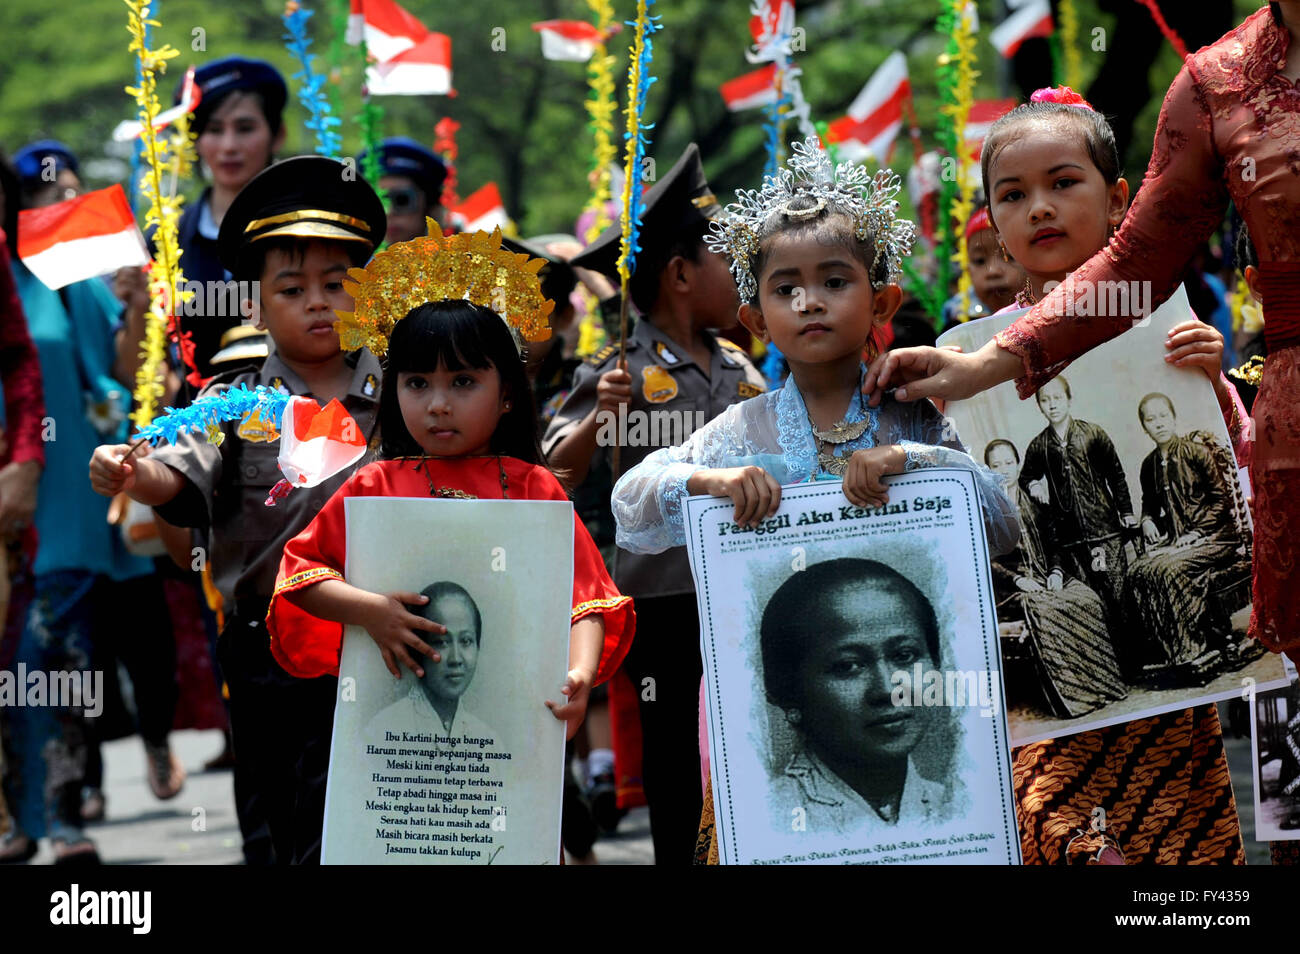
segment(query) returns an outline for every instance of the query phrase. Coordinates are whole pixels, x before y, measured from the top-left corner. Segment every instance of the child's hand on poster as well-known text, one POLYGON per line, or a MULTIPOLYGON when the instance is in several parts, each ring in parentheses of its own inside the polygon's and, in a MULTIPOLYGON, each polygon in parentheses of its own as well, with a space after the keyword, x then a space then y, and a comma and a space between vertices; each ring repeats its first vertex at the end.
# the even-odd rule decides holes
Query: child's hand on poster
POLYGON ((859 507, 874 508, 884 506, 888 501, 888 491, 883 482, 883 476, 905 473, 906 453, 900 445, 889 445, 856 451, 851 455, 843 482, 843 492, 850 502, 859 507))
POLYGON ((730 497, 735 505, 734 522, 741 526, 756 525, 762 520, 775 514, 780 505, 781 487, 774 477, 761 467, 749 465, 744 467, 701 470, 692 475, 687 482, 688 493, 695 495, 704 494, 717 497, 730 497))
POLYGON ((566 740, 573 738, 584 721, 594 673, 584 668, 574 668, 567 673, 565 685, 561 691, 567 700, 561 705, 547 699, 545 703, 557 720, 566 722, 566 740))
POLYGON ((387 669, 396 678, 401 679, 400 663, 413 671, 417 677, 423 678, 424 671, 407 648, 425 656, 435 663, 442 661, 440 655, 416 633, 416 629, 444 635, 447 631, 446 626, 410 612, 407 606, 427 603, 428 597, 408 592, 396 592, 388 594, 370 594, 361 624, 378 646, 387 669))
POLYGON ((1231 398, 1227 390, 1229 386, 1222 377, 1222 359, 1224 343, 1222 334, 1211 325, 1192 318, 1171 328, 1166 343, 1167 353, 1165 361, 1179 367, 1200 368, 1211 381, 1221 409, 1227 411, 1231 405, 1231 398))

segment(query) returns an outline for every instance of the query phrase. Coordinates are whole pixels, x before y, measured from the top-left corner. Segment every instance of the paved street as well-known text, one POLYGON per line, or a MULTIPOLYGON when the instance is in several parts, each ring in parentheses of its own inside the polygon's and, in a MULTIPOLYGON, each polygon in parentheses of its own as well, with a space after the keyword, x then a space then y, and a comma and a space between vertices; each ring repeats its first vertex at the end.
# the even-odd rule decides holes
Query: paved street
MULTIPOLYGON (((173 744, 190 774, 183 792, 171 802, 158 802, 149 792, 144 778, 145 757, 139 738, 119 740, 104 746, 107 805, 107 819, 89 829, 105 862, 119 864, 237 864, 241 862, 239 831, 233 809, 232 776, 229 772, 201 773, 202 764, 221 749, 221 733, 188 731, 173 734, 173 744)), ((1254 815, 1250 737, 1233 738, 1225 709, 1221 706, 1227 751, 1250 864, 1269 864, 1268 845, 1254 840, 1254 815)), ((598 841, 595 850, 601 864, 651 864, 653 856, 646 809, 638 809, 625 818, 616 837, 598 841)), ((49 863, 53 857, 48 845, 43 845, 37 863, 49 863)))
MULTIPOLYGON (((104 746, 107 820, 89 828, 104 862, 114 864, 242 864, 239 830, 234 811, 231 772, 202 773, 202 764, 220 752, 222 741, 219 731, 173 733, 172 743, 189 773, 184 790, 172 801, 160 802, 152 796, 145 780, 145 755, 139 737, 115 741, 104 746)), ((595 850, 602 864, 651 864, 653 855, 649 837, 648 813, 642 808, 625 818, 616 837, 599 841, 595 850)), ((36 863, 50 863, 54 856, 48 844, 43 844, 36 863)))

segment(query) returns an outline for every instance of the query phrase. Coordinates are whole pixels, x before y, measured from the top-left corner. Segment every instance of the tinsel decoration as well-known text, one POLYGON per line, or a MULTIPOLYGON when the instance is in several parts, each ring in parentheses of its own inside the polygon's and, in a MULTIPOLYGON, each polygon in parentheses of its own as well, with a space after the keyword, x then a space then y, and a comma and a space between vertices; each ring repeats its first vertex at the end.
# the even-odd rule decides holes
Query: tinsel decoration
POLYGON ((1073 0, 1058 0, 1057 13, 1057 20, 1059 35, 1060 55, 1062 63, 1062 83, 1070 88, 1081 91, 1083 86, 1083 70, 1081 53, 1078 47, 1078 16, 1073 0))
POLYGON ((224 435, 220 427, 221 423, 240 420, 239 436, 249 440, 271 441, 277 439, 284 411, 290 397, 287 393, 261 385, 251 390, 242 384, 223 391, 203 396, 184 408, 166 408, 164 413, 141 427, 134 438, 156 444, 160 441, 175 442, 178 435, 190 431, 206 434, 210 443, 220 444, 224 435))
POLYGON ((307 24, 314 11, 303 8, 297 0, 288 0, 282 19, 288 32, 284 36, 286 48, 299 65, 299 69, 291 78, 299 83, 298 100, 310 114, 305 126, 315 134, 315 153, 337 160, 342 157, 342 139, 333 129, 341 124, 341 120, 332 113, 332 107, 326 91, 328 76, 314 71, 312 64, 315 55, 309 52, 311 40, 307 33, 307 24))
POLYGON ((938 59, 937 76, 940 95, 940 116, 944 119, 938 124, 937 137, 946 154, 945 160, 954 164, 953 174, 941 177, 939 205, 939 239, 936 255, 938 269, 935 284, 946 293, 955 266, 957 270, 960 315, 969 315, 971 288, 965 242, 961 240, 972 211, 974 183, 965 135, 975 87, 976 38, 973 26, 974 6, 966 0, 944 0, 937 26, 948 38, 946 51, 938 59))
POLYGON ((612 221, 605 211, 611 196, 611 166, 618 153, 613 141, 614 117, 617 111, 614 74, 616 57, 608 52, 606 40, 616 28, 611 0, 586 0, 595 17, 595 25, 603 37, 596 46, 587 67, 588 83, 590 94, 584 105, 591 119, 589 124, 594 140, 592 159, 592 193, 583 210, 594 212, 594 219, 582 239, 585 245, 594 240, 612 221))
MULTIPOLYGON (((144 157, 149 169, 144 177, 143 196, 148 202, 145 218, 145 227, 156 226, 154 240, 156 255, 150 270, 151 307, 147 315, 141 354, 143 360, 136 374, 132 419, 138 428, 152 421, 158 402, 163 394, 169 314, 179 305, 177 289, 183 287, 184 280, 179 265, 178 223, 182 199, 176 195, 164 195, 163 179, 166 148, 160 141, 153 122, 161 109, 157 94, 157 74, 166 70, 166 61, 180 54, 168 44, 153 50, 147 40, 147 29, 160 23, 149 18, 150 6, 148 0, 125 0, 129 12, 127 30, 131 37, 129 52, 136 54, 139 70, 138 86, 125 88, 137 103, 144 157)), ((180 124, 184 136, 188 137, 188 119, 180 124)), ((182 300, 191 294, 183 290, 179 295, 182 300)))
POLYGON ((653 127, 642 122, 649 88, 657 79, 649 73, 653 58, 652 35, 659 30, 659 17, 648 16, 648 10, 655 0, 638 0, 636 21, 627 21, 635 30, 634 42, 630 52, 626 125, 626 156, 621 218, 622 242, 617 267, 625 294, 630 275, 635 269, 636 254, 640 251, 639 240, 640 222, 643 211, 642 169, 649 142, 647 134, 653 127))
POLYGON ((361 131, 362 146, 365 154, 362 166, 362 175, 373 188, 387 209, 388 203, 386 194, 379 185, 382 170, 380 154, 380 143, 381 139, 380 126, 383 116, 383 108, 372 102, 366 83, 366 73, 370 63, 370 55, 363 35, 356 47, 361 76, 362 109, 357 118, 361 131))
POLYGON ((775 99, 768 107, 764 130, 768 161, 765 175, 776 176, 784 160, 785 122, 792 117, 797 121, 802 139, 814 136, 826 140, 818 132, 811 120, 810 108, 803 94, 799 78, 803 72, 792 64, 793 5, 789 6, 790 18, 781 18, 773 25, 770 15, 771 0, 753 0, 750 13, 764 26, 751 50, 746 52, 746 60, 752 64, 773 63, 776 67, 774 83, 775 99))
POLYGON ((444 180, 441 194, 440 203, 448 211, 460 205, 460 198, 457 191, 458 180, 457 171, 458 147, 455 136, 460 127, 460 123, 449 117, 444 117, 435 124, 435 138, 432 150, 443 159, 446 167, 446 176, 444 180))
POLYGON ((1186 60, 1189 55, 1187 48, 1179 36, 1166 21, 1156 0, 1136 0, 1146 7, 1157 26, 1181 59, 1186 60))

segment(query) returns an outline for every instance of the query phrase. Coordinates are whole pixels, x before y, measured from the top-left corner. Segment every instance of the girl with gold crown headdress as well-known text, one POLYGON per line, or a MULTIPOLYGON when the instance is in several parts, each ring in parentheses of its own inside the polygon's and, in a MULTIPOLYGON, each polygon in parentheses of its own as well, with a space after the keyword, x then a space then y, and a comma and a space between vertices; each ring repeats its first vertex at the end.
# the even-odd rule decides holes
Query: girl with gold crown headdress
MULTIPOLYGON (((422 678, 424 667, 438 664, 437 654, 421 636, 437 625, 407 609, 426 600, 412 593, 372 594, 344 582, 346 553, 345 500, 360 496, 567 500, 567 494, 544 464, 537 444, 534 403, 519 351, 522 341, 545 339, 552 303, 542 297, 537 272, 545 262, 502 249, 500 231, 442 237, 430 219, 430 236, 394 245, 374 257, 364 269, 352 269, 345 285, 356 305, 336 323, 344 350, 364 346, 386 358, 379 412, 381 435, 379 460, 361 469, 330 499, 306 530, 286 545, 267 621, 276 660, 290 673, 304 678, 337 672, 344 624, 365 627, 394 677, 404 665, 422 678)), ((567 720, 570 737, 584 718, 589 688, 613 674, 629 647, 635 621, 630 599, 617 591, 588 532, 575 515, 571 645, 564 703, 547 702, 557 719, 567 720)))

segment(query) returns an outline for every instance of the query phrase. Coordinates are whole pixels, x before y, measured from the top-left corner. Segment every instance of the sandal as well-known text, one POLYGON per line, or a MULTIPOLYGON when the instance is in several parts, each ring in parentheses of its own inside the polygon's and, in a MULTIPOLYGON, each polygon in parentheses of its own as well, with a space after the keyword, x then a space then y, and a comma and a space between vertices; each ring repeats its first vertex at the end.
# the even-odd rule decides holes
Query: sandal
POLYGON ((157 746, 145 744, 148 763, 148 782, 153 795, 160 800, 168 800, 177 796, 182 790, 187 775, 179 759, 166 743, 157 746))
POLYGON ((0 841, 0 864, 23 864, 28 862, 37 854, 38 845, 36 840, 18 832, 12 828, 0 841))
POLYGON ((76 841, 68 842, 54 838, 53 843, 56 855, 53 864, 57 866, 97 866, 102 864, 94 843, 90 839, 82 838, 76 841))

